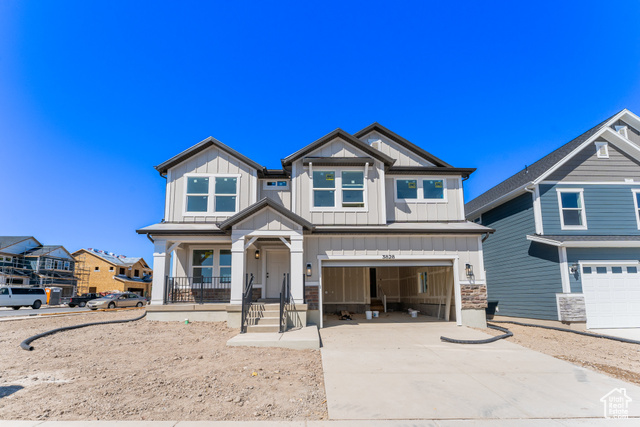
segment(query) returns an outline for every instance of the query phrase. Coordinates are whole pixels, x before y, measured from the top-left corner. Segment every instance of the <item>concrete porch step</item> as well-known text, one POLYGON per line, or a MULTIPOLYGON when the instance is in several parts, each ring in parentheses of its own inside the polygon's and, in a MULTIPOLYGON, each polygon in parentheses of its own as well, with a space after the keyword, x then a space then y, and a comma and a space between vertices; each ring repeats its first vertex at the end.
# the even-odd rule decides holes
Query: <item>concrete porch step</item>
POLYGON ((281 320, 277 317, 264 317, 260 318, 256 318, 252 319, 251 325, 279 325, 280 321, 281 320))
POLYGON ((250 333, 266 333, 279 332, 279 324, 274 324, 276 325, 248 325, 247 328, 247 332, 250 333))
POLYGON ((253 310, 249 312, 249 317, 256 318, 265 318, 263 317, 279 318, 280 314, 279 310, 259 310, 253 311, 253 310))

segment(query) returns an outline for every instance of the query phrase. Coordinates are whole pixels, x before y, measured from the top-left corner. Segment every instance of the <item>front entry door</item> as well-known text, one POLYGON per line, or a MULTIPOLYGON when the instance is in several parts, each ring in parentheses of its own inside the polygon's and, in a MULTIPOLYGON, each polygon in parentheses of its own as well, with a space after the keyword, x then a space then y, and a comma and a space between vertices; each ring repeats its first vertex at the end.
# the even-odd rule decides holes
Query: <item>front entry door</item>
POLYGON ((266 266, 267 278, 266 297, 268 298, 279 298, 283 280, 284 274, 289 272, 289 252, 285 250, 279 251, 267 251, 266 266))

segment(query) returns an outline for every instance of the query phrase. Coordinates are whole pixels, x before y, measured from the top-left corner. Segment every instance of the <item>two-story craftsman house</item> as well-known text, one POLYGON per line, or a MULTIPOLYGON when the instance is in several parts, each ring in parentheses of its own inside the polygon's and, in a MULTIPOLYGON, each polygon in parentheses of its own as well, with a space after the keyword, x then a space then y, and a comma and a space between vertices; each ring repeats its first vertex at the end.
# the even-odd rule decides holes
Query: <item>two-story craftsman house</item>
POLYGON ((496 230, 484 247, 489 299, 498 301, 499 315, 569 322, 586 322, 588 328, 640 327, 640 117, 624 109, 466 204, 468 218, 496 230))
POLYGON ((290 322, 321 325, 323 315, 345 310, 359 313, 374 307, 398 310, 412 308, 426 314, 468 325, 485 325, 486 292, 481 241, 492 229, 464 220, 463 183, 475 169, 456 168, 376 123, 352 135, 339 128, 281 160, 282 169, 272 171, 211 137, 155 167, 166 180, 165 220, 136 231, 149 236, 155 244, 152 298, 148 316, 152 319, 183 320, 187 311, 191 319, 227 320, 230 326, 237 327, 244 323, 242 305, 276 301, 285 292, 290 322))

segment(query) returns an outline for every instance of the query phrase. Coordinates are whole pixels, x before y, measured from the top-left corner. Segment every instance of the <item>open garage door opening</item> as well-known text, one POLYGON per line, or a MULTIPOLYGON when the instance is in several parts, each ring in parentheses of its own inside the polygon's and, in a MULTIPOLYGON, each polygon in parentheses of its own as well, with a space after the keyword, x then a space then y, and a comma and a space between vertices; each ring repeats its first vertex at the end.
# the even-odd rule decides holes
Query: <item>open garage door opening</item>
POLYGON ((384 312, 385 306, 387 313, 406 312, 410 309, 417 310, 420 314, 446 321, 455 320, 454 278, 453 269, 450 262, 441 262, 445 265, 413 266, 409 265, 387 266, 328 266, 322 268, 322 280, 323 314, 328 315, 339 315, 343 310, 361 314, 368 310, 384 312))

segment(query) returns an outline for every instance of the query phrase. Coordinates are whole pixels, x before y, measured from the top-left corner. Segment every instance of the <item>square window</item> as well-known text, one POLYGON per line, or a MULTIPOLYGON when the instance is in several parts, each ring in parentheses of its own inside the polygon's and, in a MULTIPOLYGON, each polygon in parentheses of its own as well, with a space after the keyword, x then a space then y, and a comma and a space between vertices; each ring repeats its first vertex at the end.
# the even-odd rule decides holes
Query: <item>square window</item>
POLYGON ((236 208, 236 196, 216 196, 215 199, 216 208, 216 212, 235 212, 236 208))
POLYGON ((335 204, 335 191, 331 190, 332 191, 326 191, 314 190, 314 207, 333 207, 335 204))
POLYGON ((331 189, 335 188, 335 173, 331 171, 313 171, 313 179, 314 183, 313 184, 314 188, 322 188, 331 189))
POLYGON ((187 212, 206 212, 208 203, 208 196, 193 196, 187 195, 187 212))
POLYGON ((423 180, 423 195, 424 199, 444 199, 444 184, 443 180, 423 180))
POLYGON ((233 177, 215 177, 215 190, 216 194, 236 194, 237 178, 233 177))
POLYGON ((397 194, 397 199, 417 199, 417 180, 396 180, 397 194))
POLYGON ((112 267, 109 267, 109 271, 112 272, 114 271, 114 267, 110 266, 112 267))
POLYGON ((187 194, 208 194, 209 188, 209 177, 189 177, 187 183, 187 194))
POLYGON ((186 212, 207 212, 208 208, 209 177, 187 177, 187 201, 186 212))

